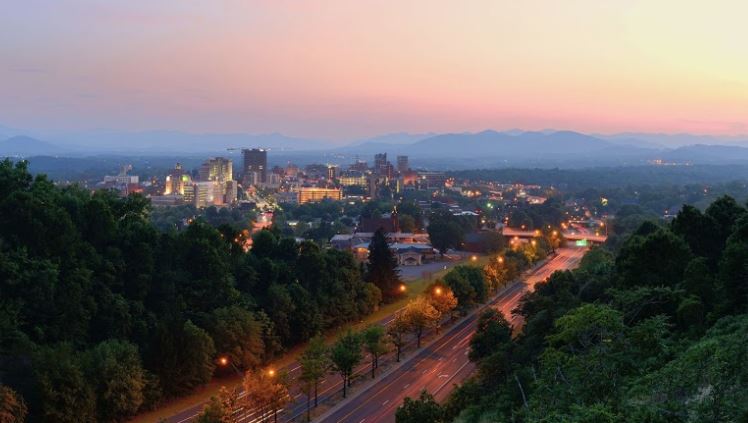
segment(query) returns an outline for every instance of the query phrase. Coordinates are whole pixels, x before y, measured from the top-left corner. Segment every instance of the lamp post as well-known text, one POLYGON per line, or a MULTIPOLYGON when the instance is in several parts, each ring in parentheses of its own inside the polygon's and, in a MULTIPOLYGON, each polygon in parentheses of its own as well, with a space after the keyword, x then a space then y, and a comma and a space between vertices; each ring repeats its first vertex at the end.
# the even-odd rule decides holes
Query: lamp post
POLYGON ((218 364, 223 367, 230 365, 236 373, 240 376, 242 376, 242 373, 232 361, 226 356, 220 356, 218 360, 218 364))

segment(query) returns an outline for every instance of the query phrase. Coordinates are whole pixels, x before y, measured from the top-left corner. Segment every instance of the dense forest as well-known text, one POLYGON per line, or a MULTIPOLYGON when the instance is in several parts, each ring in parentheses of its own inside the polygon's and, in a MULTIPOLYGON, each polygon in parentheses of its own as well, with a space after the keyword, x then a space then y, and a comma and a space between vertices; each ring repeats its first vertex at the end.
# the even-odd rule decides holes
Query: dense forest
POLYGON ((478 330, 472 340, 470 358, 478 365, 476 374, 456 390, 444 404, 438 404, 427 394, 406 401, 397 413, 398 423, 415 422, 729 422, 748 421, 748 210, 729 197, 718 198, 704 212, 686 205, 670 223, 647 221, 630 209, 617 219, 632 219, 639 224, 626 236, 625 225, 619 227, 619 239, 613 247, 591 249, 577 270, 556 273, 523 298, 516 312, 527 322, 516 337, 503 315, 490 310, 481 315, 478 330))
POLYGON ((181 395, 210 380, 216 373, 232 370, 216 366, 219 357, 226 357, 240 369, 253 369, 284 350, 328 329, 369 314, 381 301, 380 288, 364 280, 361 268, 347 251, 323 250, 311 242, 300 243, 267 230, 257 233, 251 253, 243 252, 242 232, 230 225, 213 226, 199 219, 182 231, 160 231, 149 221, 150 205, 145 198, 135 195, 123 199, 108 191, 91 192, 73 186, 59 188, 44 176, 31 176, 25 162, 13 163, 7 160, 0 163, 0 397, 7 412, 20 415, 28 411, 28 421, 53 422, 118 422, 167 398, 181 395))

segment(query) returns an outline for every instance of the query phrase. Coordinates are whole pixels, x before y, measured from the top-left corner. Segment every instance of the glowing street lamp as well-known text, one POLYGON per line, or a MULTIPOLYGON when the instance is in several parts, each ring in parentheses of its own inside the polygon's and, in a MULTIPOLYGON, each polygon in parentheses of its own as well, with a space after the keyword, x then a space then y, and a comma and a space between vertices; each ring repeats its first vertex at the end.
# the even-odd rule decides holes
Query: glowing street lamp
POLYGON ((405 284, 401 284, 399 287, 399 291, 404 293, 407 289, 406 285, 405 284))
POLYGON ((231 366, 236 373, 241 376, 243 374, 242 373, 230 359, 226 356, 222 356, 218 358, 218 363, 221 367, 225 367, 229 365, 231 365, 231 366))
POLYGON ((435 295, 437 295, 437 296, 442 294, 442 290, 441 287, 436 287, 434 291, 435 295))
POLYGON ((471 255, 471 260, 473 261, 477 261, 477 256, 473 255, 472 257, 471 255))

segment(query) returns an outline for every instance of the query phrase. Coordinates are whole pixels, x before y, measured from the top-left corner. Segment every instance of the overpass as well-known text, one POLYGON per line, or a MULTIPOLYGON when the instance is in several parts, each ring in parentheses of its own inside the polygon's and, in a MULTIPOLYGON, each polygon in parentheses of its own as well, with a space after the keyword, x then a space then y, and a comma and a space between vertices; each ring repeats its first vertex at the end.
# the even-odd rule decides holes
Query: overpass
MULTIPOLYGON (((598 235, 594 233, 583 233, 579 231, 567 231, 569 230, 561 232, 564 239, 571 241, 586 241, 595 244, 601 244, 605 242, 608 236, 604 235, 598 235)), ((514 228, 502 227, 502 235, 508 238, 514 238, 529 239, 537 237, 541 235, 540 230, 533 231, 513 229, 514 228)))

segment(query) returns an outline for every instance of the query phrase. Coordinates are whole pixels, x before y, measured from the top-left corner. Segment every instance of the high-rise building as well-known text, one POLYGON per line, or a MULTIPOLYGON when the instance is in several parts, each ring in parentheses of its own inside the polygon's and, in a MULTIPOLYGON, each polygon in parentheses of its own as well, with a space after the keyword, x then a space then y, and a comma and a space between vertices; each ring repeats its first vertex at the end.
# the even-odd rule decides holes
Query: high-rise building
POLYGON ((367 179, 366 175, 362 172, 349 170, 341 173, 338 179, 341 186, 358 186, 367 187, 367 179))
POLYGON ((224 204, 233 204, 237 202, 238 185, 237 181, 232 180, 225 182, 224 204))
POLYGON ((397 155, 397 171, 401 174, 403 174, 409 170, 409 160, 408 156, 403 155, 399 155, 398 157, 397 155))
POLYGON ((386 171, 387 159, 387 154, 385 153, 377 153, 379 154, 375 154, 374 166, 374 170, 377 174, 381 175, 386 171))
POLYGON ((350 170, 365 172, 369 170, 367 162, 356 159, 356 161, 352 164, 349 167, 350 170))
POLYGON ((177 163, 173 169, 166 175, 164 195, 176 194, 185 195, 186 188, 189 187, 192 181, 190 174, 184 171, 180 163, 177 163))
POLYGON ((337 166, 329 165, 327 167, 327 178, 330 182, 331 181, 335 180, 337 175, 337 166))
POLYGON ((267 151, 263 149, 242 149, 243 159, 243 174, 245 178, 254 172, 258 172, 260 182, 266 182, 267 178, 267 151))
POLYGON ((199 172, 200 181, 213 181, 223 183, 233 180, 232 160, 221 157, 215 157, 207 160, 201 165, 199 172))
MULTIPOLYGON (((198 182, 194 182, 192 185, 193 194, 191 199, 195 208, 201 208, 216 204, 216 193, 218 185, 216 182, 206 181, 202 181, 198 182)), ((218 204, 222 203, 222 194, 218 202, 218 204)))

